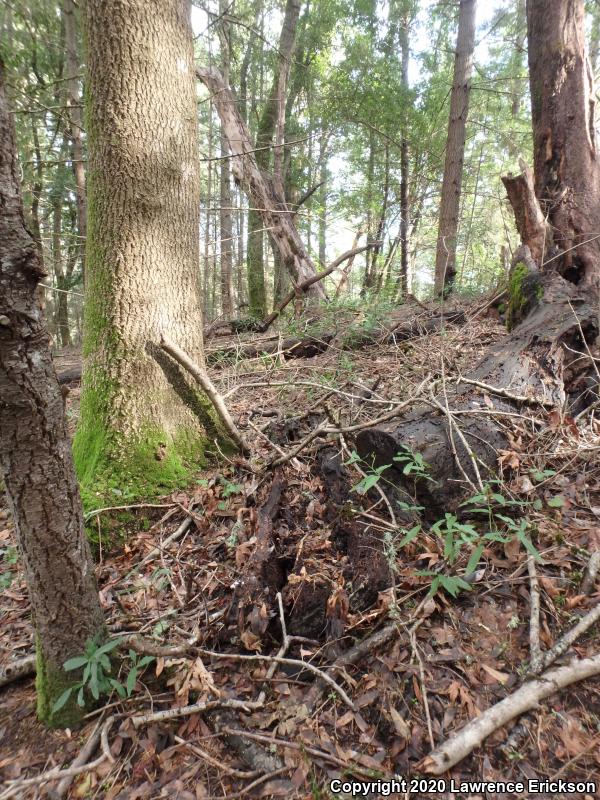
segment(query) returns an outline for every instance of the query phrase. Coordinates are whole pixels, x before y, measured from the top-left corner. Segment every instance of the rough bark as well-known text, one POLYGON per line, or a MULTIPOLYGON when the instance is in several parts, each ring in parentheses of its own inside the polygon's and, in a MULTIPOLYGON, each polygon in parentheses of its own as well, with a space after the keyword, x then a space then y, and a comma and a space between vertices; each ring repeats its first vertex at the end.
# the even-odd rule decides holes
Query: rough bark
POLYGON ((141 497, 187 482, 192 471, 202 463, 205 444, 217 435, 209 403, 178 366, 172 364, 157 344, 165 333, 178 342, 196 363, 203 364, 203 356, 198 227, 199 188, 196 92, 189 3, 169 0, 157 5, 140 0, 95 0, 84 5, 88 63, 86 102, 89 158, 88 181, 87 301, 85 310, 84 369, 80 423, 74 443, 75 462, 89 502, 99 502, 98 494, 115 487, 141 497))
MULTIPOLYGON (((248 129, 237 109, 230 88, 225 84, 221 75, 215 68, 201 67, 196 70, 198 78, 205 84, 214 97, 214 101, 227 137, 232 157, 232 170, 235 178, 245 190, 253 207, 260 213, 263 224, 267 229, 294 284, 299 283, 316 275, 313 263, 308 255, 295 225, 292 212, 281 210, 287 208, 284 197, 273 181, 272 177, 258 167, 251 143, 248 129)), ((315 298, 325 298, 325 292, 318 282, 311 287, 309 294, 315 298)), ((249 281, 253 278, 249 272, 249 281)))
POLYGON ((435 291, 437 295, 451 291, 456 275, 456 241, 458 229, 466 131, 470 94, 470 85, 475 39, 476 0, 460 0, 460 5, 454 75, 450 103, 450 110, 445 162, 440 205, 439 221, 435 268, 435 291))
POLYGON ((600 240, 598 228, 600 201, 600 173, 595 132, 595 94, 592 73, 586 50, 585 27, 585 9, 583 0, 554 0, 551 4, 540 0, 529 0, 527 5, 530 81, 534 138, 534 158, 535 192, 554 232, 554 242, 558 251, 563 253, 558 261, 538 265, 557 270, 568 280, 598 289, 598 277, 600 273, 600 240))
POLYGON ((40 718, 52 725, 69 725, 78 720, 82 712, 75 703, 69 703, 56 713, 51 712, 55 701, 76 678, 62 669, 67 658, 82 654, 87 640, 102 635, 103 624, 88 543, 84 533, 82 508, 74 471, 61 394, 52 360, 45 320, 36 298, 36 288, 43 273, 37 248, 24 222, 13 127, 4 91, 4 70, 0 62, 0 264, 0 406, 2 421, 0 428, 0 467, 15 524, 15 531, 25 571, 36 633, 38 709, 40 718))
MULTIPOLYGON (((398 282, 399 295, 404 298, 408 290, 409 229, 410 217, 409 194, 409 144, 406 132, 406 124, 404 122, 401 142, 400 165, 400 266, 398 282)), ((400 32, 401 60, 401 81, 402 85, 407 97, 409 90, 409 78, 408 73, 410 57, 409 32, 409 22, 406 18, 402 24, 400 32)))

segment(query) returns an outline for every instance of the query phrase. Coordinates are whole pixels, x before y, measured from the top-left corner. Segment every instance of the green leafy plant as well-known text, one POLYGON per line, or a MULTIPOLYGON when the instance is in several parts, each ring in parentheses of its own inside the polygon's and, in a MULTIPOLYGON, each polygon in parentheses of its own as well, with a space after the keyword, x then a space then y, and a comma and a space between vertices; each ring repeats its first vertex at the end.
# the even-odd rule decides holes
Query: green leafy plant
POLYGON ((155 660, 153 656, 140 656, 134 651, 130 649, 128 655, 130 663, 125 683, 121 683, 117 678, 111 676, 112 666, 109 654, 119 646, 121 639, 112 639, 99 646, 95 641, 89 641, 86 645, 84 653, 67 660, 63 665, 66 672, 82 670, 81 680, 72 685, 61 694, 53 706, 53 712, 60 710, 67 702, 73 693, 77 693, 77 703, 82 708, 86 702, 86 694, 90 694, 93 699, 97 701, 102 696, 108 696, 114 689, 121 698, 130 697, 133 692, 138 677, 148 665, 155 660))

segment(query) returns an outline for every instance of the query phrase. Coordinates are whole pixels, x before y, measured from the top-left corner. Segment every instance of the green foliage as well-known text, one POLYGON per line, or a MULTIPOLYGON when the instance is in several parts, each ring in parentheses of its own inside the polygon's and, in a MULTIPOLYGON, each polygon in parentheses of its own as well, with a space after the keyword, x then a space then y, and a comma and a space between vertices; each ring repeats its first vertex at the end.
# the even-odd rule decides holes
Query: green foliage
POLYGON ((67 660, 63 665, 65 672, 72 672, 81 671, 81 679, 71 685, 58 697, 52 709, 53 713, 59 712, 67 703, 72 695, 76 695, 77 705, 83 708, 89 701, 90 695, 93 701, 98 701, 101 696, 108 696, 115 690, 120 698, 130 697, 134 690, 137 679, 146 667, 154 661, 154 657, 150 656, 139 657, 137 653, 130 649, 128 654, 129 662, 125 684, 111 675, 113 665, 109 656, 121 643, 121 639, 112 639, 100 646, 95 642, 91 641, 87 643, 83 654, 67 660))

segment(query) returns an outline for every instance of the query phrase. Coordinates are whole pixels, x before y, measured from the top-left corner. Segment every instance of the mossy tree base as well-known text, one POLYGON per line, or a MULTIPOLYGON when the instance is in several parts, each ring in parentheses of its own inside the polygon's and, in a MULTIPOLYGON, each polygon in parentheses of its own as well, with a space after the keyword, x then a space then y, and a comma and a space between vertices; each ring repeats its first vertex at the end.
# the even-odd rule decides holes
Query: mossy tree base
POLYGON ((38 641, 36 647, 36 677, 37 717, 50 728, 72 728, 80 724, 84 715, 91 709, 77 705, 77 693, 73 692, 66 703, 57 712, 52 709, 64 691, 75 684, 77 680, 73 673, 66 673, 61 665, 54 664, 44 657, 38 641))

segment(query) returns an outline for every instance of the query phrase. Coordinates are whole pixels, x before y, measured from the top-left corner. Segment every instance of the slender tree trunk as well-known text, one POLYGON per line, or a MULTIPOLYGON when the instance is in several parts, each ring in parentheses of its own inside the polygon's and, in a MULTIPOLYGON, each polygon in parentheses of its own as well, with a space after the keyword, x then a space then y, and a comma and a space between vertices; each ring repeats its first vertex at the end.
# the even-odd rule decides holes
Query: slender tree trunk
POLYGON ((75 191, 78 227, 79 244, 82 272, 85 273, 85 246, 87 227, 87 211, 83 135, 83 116, 81 108, 81 97, 79 89, 79 74, 81 70, 81 59, 79 55, 78 39, 77 32, 78 28, 76 16, 77 8, 75 0, 63 0, 62 7, 62 14, 64 22, 65 47, 66 53, 65 67, 67 79, 65 83, 66 103, 68 110, 68 120, 67 133, 71 143, 72 166, 75 179, 75 191))
POLYGON ((62 693, 79 678, 76 672, 64 672, 63 665, 67 659, 81 654, 88 640, 103 637, 103 624, 89 547, 84 531, 82 507, 74 471, 61 394, 52 360, 44 318, 36 299, 36 286, 43 273, 35 242, 25 227, 15 151, 14 132, 4 90, 4 68, 0 62, 0 269, 0 405, 2 412, 0 431, 0 467, 15 524, 15 530, 24 566, 36 633, 38 714, 43 721, 55 726, 72 725, 81 718, 82 711, 73 700, 53 714, 53 706, 62 693))
MULTIPOLYGON (((367 244, 372 243, 375 238, 373 228, 373 221, 374 215, 373 211, 375 156, 375 143, 373 131, 369 129, 369 155, 367 165, 367 219, 366 223, 367 233, 367 244)), ((373 283, 373 279, 371 267, 372 262, 371 257, 372 253, 371 248, 365 252, 365 268, 361 292, 361 296, 365 296, 372 287, 373 283)))
MULTIPOLYGON (((220 262, 221 290, 221 311, 224 316, 229 318, 233 316, 232 277, 233 245, 233 229, 231 183, 229 152, 227 137, 222 127, 220 138, 221 151, 220 174, 220 262)), ((221 67, 224 80, 228 85, 230 81, 231 41, 231 31, 229 23, 224 19, 220 22, 221 67)), ((229 0, 220 0, 219 13, 224 16, 229 6, 229 0)))
MULTIPOLYGON (((398 278, 398 293, 404 299, 408 290, 409 238, 410 212, 409 197, 409 144, 406 129, 406 122, 403 120, 400 159, 400 266, 398 278)), ((409 31, 409 20, 406 16, 401 25, 400 32, 401 66, 401 82, 406 98, 409 94, 409 75, 408 75, 410 56, 409 31)))
POLYGON ((75 464, 90 502, 101 502, 101 494, 115 486, 136 496, 146 496, 186 483, 204 459, 208 429, 214 439, 213 416, 207 414, 208 402, 160 348, 161 335, 166 335, 201 365, 203 356, 198 224, 199 204, 199 168, 196 91, 189 2, 164 0, 159 5, 142 0, 88 0, 85 7, 88 76, 86 98, 89 161, 88 180, 89 195, 84 353, 85 360, 80 423, 74 444, 75 464))
POLYGON ((470 85, 475 39, 476 0, 460 0, 460 5, 454 75, 450 104, 450 110, 443 181, 441 195, 435 269, 435 295, 447 294, 452 290, 456 274, 456 251, 467 122, 470 94, 470 85))
MULTIPOLYGON (((249 132, 236 107, 234 97, 218 71, 213 68, 196 68, 197 75, 211 92, 227 136, 232 156, 232 170, 235 178, 247 193, 251 205, 259 209, 263 225, 267 228, 286 269, 294 282, 299 283, 314 276, 316 272, 296 228, 292 212, 282 213, 281 208, 287 208, 285 199, 271 177, 259 167, 250 140, 249 132)), ((315 283, 307 292, 312 298, 324 298, 324 291, 320 283, 315 283)), ((249 271, 249 291, 251 281, 264 281, 264 271, 249 271)), ((250 304, 253 309, 252 298, 250 304)))
POLYGON ((328 156, 327 152, 328 144, 328 135, 324 129, 320 139, 319 166, 319 181, 321 184, 319 192, 318 253, 320 265, 324 268, 327 262, 327 205, 328 183, 328 156))
MULTIPOLYGON (((61 347, 67 347, 72 345, 69 325, 67 284, 63 259, 62 245, 63 209, 64 190, 62 186, 56 185, 53 190, 51 199, 52 211, 52 263, 56 286, 58 290, 55 305, 54 323, 56 328, 58 341, 61 347)), ((56 176, 60 176, 58 170, 56 176)), ((61 182, 57 179, 57 184, 61 182)))

